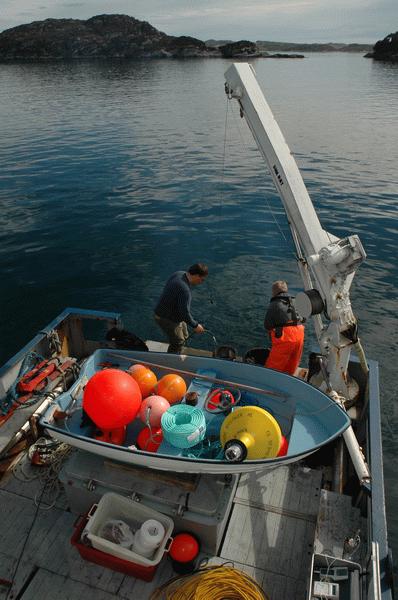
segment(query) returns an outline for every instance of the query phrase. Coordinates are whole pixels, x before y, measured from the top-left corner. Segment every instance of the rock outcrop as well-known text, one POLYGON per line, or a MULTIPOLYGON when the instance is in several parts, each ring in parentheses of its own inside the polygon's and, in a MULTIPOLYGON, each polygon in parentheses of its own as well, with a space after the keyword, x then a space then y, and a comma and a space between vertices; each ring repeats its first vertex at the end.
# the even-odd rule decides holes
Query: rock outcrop
POLYGON ((231 42, 224 45, 219 46, 218 48, 224 58, 238 58, 259 57, 260 54, 255 43, 245 40, 237 42, 231 42))
POLYGON ((32 60, 55 59, 97 58, 142 58, 220 56, 218 49, 209 48, 200 40, 185 36, 179 37, 169 36, 147 23, 125 15, 98 15, 87 20, 69 19, 49 19, 12 28, 0 33, 0 60, 32 60))
POLYGON ((365 55, 366 57, 375 59, 376 60, 394 62, 398 62, 398 32, 395 33, 391 33, 382 40, 378 41, 374 46, 372 52, 365 55))

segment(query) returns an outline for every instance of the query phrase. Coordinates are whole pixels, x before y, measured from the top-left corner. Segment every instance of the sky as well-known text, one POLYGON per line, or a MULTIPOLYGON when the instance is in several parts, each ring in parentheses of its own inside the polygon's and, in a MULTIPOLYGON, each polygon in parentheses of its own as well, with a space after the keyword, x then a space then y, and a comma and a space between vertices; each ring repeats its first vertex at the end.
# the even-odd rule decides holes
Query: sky
POLYGON ((126 14, 145 21, 169 35, 189 35, 200 39, 237 40, 241 39, 298 42, 320 42, 373 43, 398 30, 398 0, 170 0, 0 0, 0 31, 22 24, 49 18, 67 18, 86 19, 99 14, 126 14))

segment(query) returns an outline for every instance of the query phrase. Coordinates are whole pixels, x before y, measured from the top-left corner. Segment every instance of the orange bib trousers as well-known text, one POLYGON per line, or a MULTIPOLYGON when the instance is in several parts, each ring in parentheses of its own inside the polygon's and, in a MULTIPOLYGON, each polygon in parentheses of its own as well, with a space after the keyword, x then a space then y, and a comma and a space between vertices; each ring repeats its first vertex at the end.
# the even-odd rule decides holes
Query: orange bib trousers
POLYGON ((272 345, 268 358, 265 363, 265 367, 270 368, 293 375, 299 365, 303 351, 304 341, 304 325, 298 325, 294 326, 284 326, 282 329, 282 336, 278 338, 275 334, 275 330, 270 330, 272 345))

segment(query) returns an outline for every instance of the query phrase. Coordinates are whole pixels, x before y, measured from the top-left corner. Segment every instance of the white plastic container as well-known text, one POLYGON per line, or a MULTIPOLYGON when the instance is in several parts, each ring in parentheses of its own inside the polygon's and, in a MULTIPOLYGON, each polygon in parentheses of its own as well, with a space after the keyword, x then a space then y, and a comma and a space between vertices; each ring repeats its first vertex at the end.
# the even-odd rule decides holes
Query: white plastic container
POLYGON ((144 522, 139 530, 135 532, 133 545, 131 549, 138 554, 151 559, 156 550, 162 542, 165 536, 165 529, 161 522, 154 519, 149 519, 144 522))
POLYGON ((145 566, 153 566, 158 564, 167 550, 166 545, 170 546, 171 536, 174 526, 173 520, 169 517, 142 504, 120 495, 110 492, 104 494, 98 503, 92 506, 88 514, 88 520, 81 537, 89 540, 94 548, 123 559, 145 566), (154 520, 160 523, 164 529, 164 536, 151 557, 145 557, 130 549, 121 546, 103 538, 98 535, 104 523, 112 519, 121 520, 128 524, 133 531, 138 532, 146 521, 154 520))

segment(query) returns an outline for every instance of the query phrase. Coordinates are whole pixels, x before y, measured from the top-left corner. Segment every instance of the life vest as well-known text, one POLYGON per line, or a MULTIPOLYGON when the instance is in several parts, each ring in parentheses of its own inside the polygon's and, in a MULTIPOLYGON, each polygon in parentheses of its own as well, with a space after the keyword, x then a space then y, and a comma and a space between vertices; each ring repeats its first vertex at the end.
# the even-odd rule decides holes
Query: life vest
POLYGON ((18 392, 23 393, 31 393, 45 386, 42 385, 46 381, 50 374, 51 374, 56 370, 57 366, 56 361, 51 362, 47 360, 44 360, 24 375, 17 384, 17 388, 18 392))
POLYGON ((51 392, 61 381, 64 385, 69 383, 76 377, 76 359, 68 357, 63 358, 55 357, 47 360, 43 360, 23 375, 10 389, 0 405, 0 427, 10 418, 17 408, 24 405, 28 406, 37 402, 48 392, 51 392))
POLYGON ((284 293, 281 293, 271 299, 264 320, 264 327, 269 332, 274 331, 277 338, 281 338, 283 326, 297 326, 299 322, 298 316, 292 302, 292 297, 284 293))

